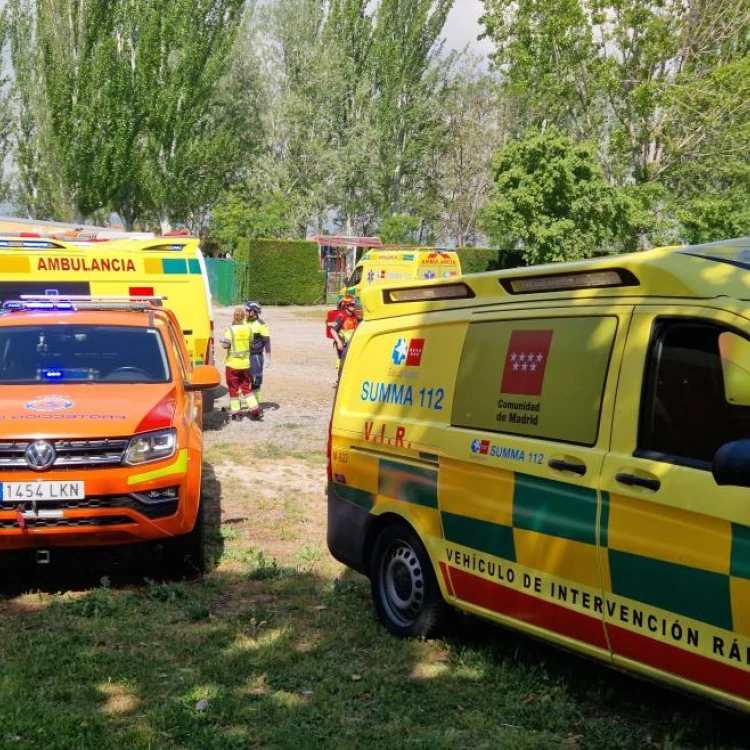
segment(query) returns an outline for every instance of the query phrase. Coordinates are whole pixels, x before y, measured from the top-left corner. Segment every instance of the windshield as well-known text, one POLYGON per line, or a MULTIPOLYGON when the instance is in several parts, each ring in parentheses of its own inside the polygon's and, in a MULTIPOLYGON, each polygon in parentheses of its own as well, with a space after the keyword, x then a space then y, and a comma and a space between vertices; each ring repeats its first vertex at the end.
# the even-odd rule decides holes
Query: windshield
POLYGON ((359 265, 355 267, 355 268, 350 278, 346 281, 346 285, 350 287, 358 285, 362 278, 363 272, 363 266, 359 265))
POLYGON ((156 329, 141 327, 83 325, 63 325, 47 324, 0 328, 0 384, 7 385, 43 382, 117 383, 156 383, 169 381, 169 367, 161 336, 156 329))

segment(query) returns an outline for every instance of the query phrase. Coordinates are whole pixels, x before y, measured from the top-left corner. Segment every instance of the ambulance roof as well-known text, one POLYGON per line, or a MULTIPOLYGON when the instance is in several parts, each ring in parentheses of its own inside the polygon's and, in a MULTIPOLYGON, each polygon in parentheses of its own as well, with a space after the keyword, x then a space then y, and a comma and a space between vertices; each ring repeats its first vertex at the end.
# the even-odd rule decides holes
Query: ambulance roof
POLYGON ((750 298, 750 238, 740 238, 704 244, 660 248, 634 253, 580 261, 550 264, 477 274, 431 282, 411 282, 397 287, 392 285, 364 291, 363 302, 367 317, 384 317, 427 309, 581 298, 677 298, 710 299, 721 297, 746 301, 750 298))

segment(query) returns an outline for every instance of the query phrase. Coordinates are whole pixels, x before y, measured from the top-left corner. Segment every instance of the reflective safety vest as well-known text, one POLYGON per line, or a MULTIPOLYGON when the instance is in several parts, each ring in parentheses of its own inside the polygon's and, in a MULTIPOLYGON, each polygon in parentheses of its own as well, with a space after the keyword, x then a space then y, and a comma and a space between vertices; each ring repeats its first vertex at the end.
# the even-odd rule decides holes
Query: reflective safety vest
POLYGON ((241 370, 250 368, 250 355, 251 333, 249 327, 245 324, 236 324, 226 328, 224 332, 223 342, 230 344, 227 353, 226 366, 234 369, 241 370))
POLYGON ((351 338, 359 322, 358 318, 354 315, 349 315, 343 311, 337 318, 333 326, 343 341, 348 342, 351 338))

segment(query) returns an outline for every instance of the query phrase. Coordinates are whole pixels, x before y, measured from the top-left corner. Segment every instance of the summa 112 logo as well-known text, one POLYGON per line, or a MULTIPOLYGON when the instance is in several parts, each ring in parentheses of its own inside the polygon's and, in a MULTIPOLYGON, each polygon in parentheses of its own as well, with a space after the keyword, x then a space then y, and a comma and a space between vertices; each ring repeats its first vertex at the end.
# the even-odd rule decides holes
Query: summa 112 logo
POLYGON ((420 366, 425 344, 425 338, 413 338, 408 340, 405 338, 398 338, 391 355, 391 359, 396 366, 404 365, 408 367, 416 367, 420 366))
POLYGON ((490 444, 489 440, 484 440, 474 439, 471 444, 471 451, 476 454, 483 455, 487 455, 488 453, 490 444))

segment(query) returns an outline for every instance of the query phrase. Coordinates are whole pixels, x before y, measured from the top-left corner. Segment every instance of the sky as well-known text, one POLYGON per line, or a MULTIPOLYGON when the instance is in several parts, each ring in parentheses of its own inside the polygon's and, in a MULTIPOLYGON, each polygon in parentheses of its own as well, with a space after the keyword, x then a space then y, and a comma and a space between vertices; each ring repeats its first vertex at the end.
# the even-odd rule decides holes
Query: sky
POLYGON ((478 21, 483 11, 484 6, 481 0, 455 0, 455 4, 448 16, 443 32, 446 39, 446 49, 461 49, 468 44, 471 51, 478 55, 485 56, 492 51, 492 44, 487 40, 478 41, 477 38, 483 30, 478 21))

